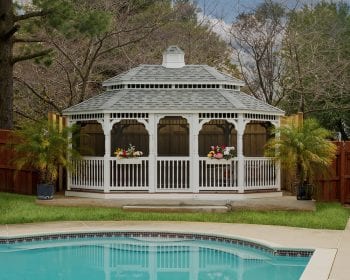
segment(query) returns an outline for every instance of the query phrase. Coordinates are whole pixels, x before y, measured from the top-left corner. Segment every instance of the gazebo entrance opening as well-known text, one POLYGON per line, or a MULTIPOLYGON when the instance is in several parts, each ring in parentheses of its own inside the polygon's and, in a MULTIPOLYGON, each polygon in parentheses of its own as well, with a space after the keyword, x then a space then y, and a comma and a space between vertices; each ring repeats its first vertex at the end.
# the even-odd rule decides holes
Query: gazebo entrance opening
POLYGON ((178 116, 165 116, 158 121, 157 128, 157 158, 156 191, 162 192, 163 191, 190 191, 190 169, 189 124, 186 118, 178 116))

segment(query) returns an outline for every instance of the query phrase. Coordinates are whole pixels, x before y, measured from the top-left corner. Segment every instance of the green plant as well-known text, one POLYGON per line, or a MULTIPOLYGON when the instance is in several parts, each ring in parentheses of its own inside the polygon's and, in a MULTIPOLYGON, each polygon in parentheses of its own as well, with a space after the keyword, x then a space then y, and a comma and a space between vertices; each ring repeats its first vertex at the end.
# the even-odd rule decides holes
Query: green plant
POLYGON ((317 121, 313 119, 306 119, 303 124, 299 126, 294 123, 290 123, 282 127, 274 129, 274 133, 280 136, 270 140, 265 147, 265 155, 273 157, 280 161, 282 167, 289 175, 297 177, 299 186, 312 182, 315 176, 326 172, 327 169, 334 159, 336 154, 336 146, 326 139, 331 135, 331 132, 321 127, 317 121))
POLYGON ((140 221, 183 221, 200 222, 231 223, 239 223, 276 225, 309 228, 332 229, 343 230, 348 222, 350 210, 343 207, 338 203, 316 203, 316 211, 260 211, 236 210, 226 213, 165 213, 143 212, 126 212, 119 208, 97 207, 93 204, 82 207, 60 206, 54 206, 50 204, 42 205, 37 204, 34 196, 5 193, 0 192, 0 225, 8 224, 31 223, 54 221, 129 221, 133 220, 140 221))
POLYGON ((16 140, 12 146, 17 155, 14 161, 18 169, 28 166, 38 170, 40 173, 40 183, 54 183, 58 176, 58 165, 68 168, 72 168, 70 159, 74 159, 79 158, 79 153, 72 148, 71 137, 69 137, 75 128, 73 127, 65 127, 59 130, 57 125, 55 125, 46 120, 35 123, 26 125, 15 131, 14 136, 16 140))

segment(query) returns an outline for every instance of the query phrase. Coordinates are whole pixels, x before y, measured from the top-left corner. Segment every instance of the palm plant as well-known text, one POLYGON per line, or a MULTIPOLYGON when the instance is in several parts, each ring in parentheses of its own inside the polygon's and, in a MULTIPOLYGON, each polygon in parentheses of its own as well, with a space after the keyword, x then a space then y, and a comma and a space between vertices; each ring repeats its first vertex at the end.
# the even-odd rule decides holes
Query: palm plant
POLYGON ((334 159, 336 152, 336 146, 326 139, 331 135, 331 132, 321 127, 315 119, 306 119, 303 124, 299 126, 294 123, 290 123, 282 127, 274 129, 274 133, 280 136, 270 140, 265 147, 265 155, 273 157, 280 161, 282 167, 288 174, 296 177, 298 181, 298 186, 301 187, 313 182, 316 176, 325 172, 334 159))
POLYGON ((57 126, 45 120, 34 124, 26 125, 14 133, 17 143, 12 145, 17 155, 14 161, 18 169, 20 169, 25 166, 29 166, 40 171, 40 183, 54 184, 58 176, 58 166, 60 165, 67 168, 71 167, 70 158, 79 158, 79 153, 72 148, 71 137, 69 137, 74 128, 66 127, 59 130, 57 126))

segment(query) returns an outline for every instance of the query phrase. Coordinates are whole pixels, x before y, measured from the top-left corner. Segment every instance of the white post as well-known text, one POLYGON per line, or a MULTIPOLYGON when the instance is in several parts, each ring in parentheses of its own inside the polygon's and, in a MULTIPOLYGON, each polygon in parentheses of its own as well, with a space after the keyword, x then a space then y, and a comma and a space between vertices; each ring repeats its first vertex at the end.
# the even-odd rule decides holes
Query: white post
POLYGON ((105 139, 105 146, 104 165, 104 192, 107 193, 110 191, 110 163, 111 143, 111 127, 109 118, 109 114, 104 114, 103 128, 105 139))
MULTIPOLYGON (((275 177, 276 175, 276 186, 278 191, 281 191, 281 168, 280 163, 281 162, 277 161, 275 163, 275 168, 276 172, 275 177)), ((274 128, 279 128, 280 126, 280 118, 279 116, 277 122, 271 123, 276 127, 274 128)), ((279 135, 281 134, 277 133, 276 132, 275 136, 277 139, 281 136, 279 135)))
POLYGON ((198 145, 199 123, 199 121, 198 114, 194 114, 190 116, 188 120, 190 121, 189 125, 190 127, 189 131, 190 135, 189 134, 190 146, 190 182, 192 190, 192 192, 197 193, 199 193, 199 164, 198 145))
MULTIPOLYGON (((75 170, 69 171, 71 170, 67 169, 67 190, 71 190, 71 180, 72 172, 75 172, 75 170)), ((72 122, 69 117, 68 115, 67 119, 67 123, 70 128, 74 123, 75 125, 75 122, 72 122)), ((71 149, 72 147, 72 134, 70 131, 68 136, 70 140, 69 148, 71 149)))
POLYGON ((149 132, 148 130, 149 136, 149 192, 153 194, 156 190, 156 173, 157 165, 156 161, 157 145, 157 119, 154 114, 149 114, 149 132))
POLYGON ((237 176, 238 192, 240 193, 244 193, 245 181, 244 159, 243 150, 243 137, 246 123, 243 118, 243 114, 241 112, 239 115, 238 113, 237 130, 237 149, 238 169, 237 176))

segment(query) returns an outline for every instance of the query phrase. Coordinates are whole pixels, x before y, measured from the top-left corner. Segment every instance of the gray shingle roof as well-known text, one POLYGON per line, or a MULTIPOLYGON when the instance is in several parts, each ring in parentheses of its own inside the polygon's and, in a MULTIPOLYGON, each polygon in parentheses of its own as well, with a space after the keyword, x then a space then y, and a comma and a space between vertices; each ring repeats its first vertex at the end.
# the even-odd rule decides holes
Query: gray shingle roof
POLYGON ((168 83, 185 82, 205 84, 207 82, 211 83, 215 82, 222 83, 222 82, 231 83, 238 85, 242 85, 244 84, 241 80, 234 78, 219 71, 214 68, 207 65, 186 65, 180 68, 167 68, 160 65, 141 65, 121 74, 111 78, 103 82, 103 85, 106 86, 123 82, 138 82, 142 83, 149 82, 163 82, 168 83))
POLYGON ((200 110, 209 112, 226 110, 231 111, 240 111, 261 112, 282 114, 282 111, 255 98, 244 93, 231 90, 221 89, 123 89, 114 91, 108 91, 65 110, 64 113, 71 113, 109 111, 141 111, 145 112, 150 111, 190 111, 200 110))

